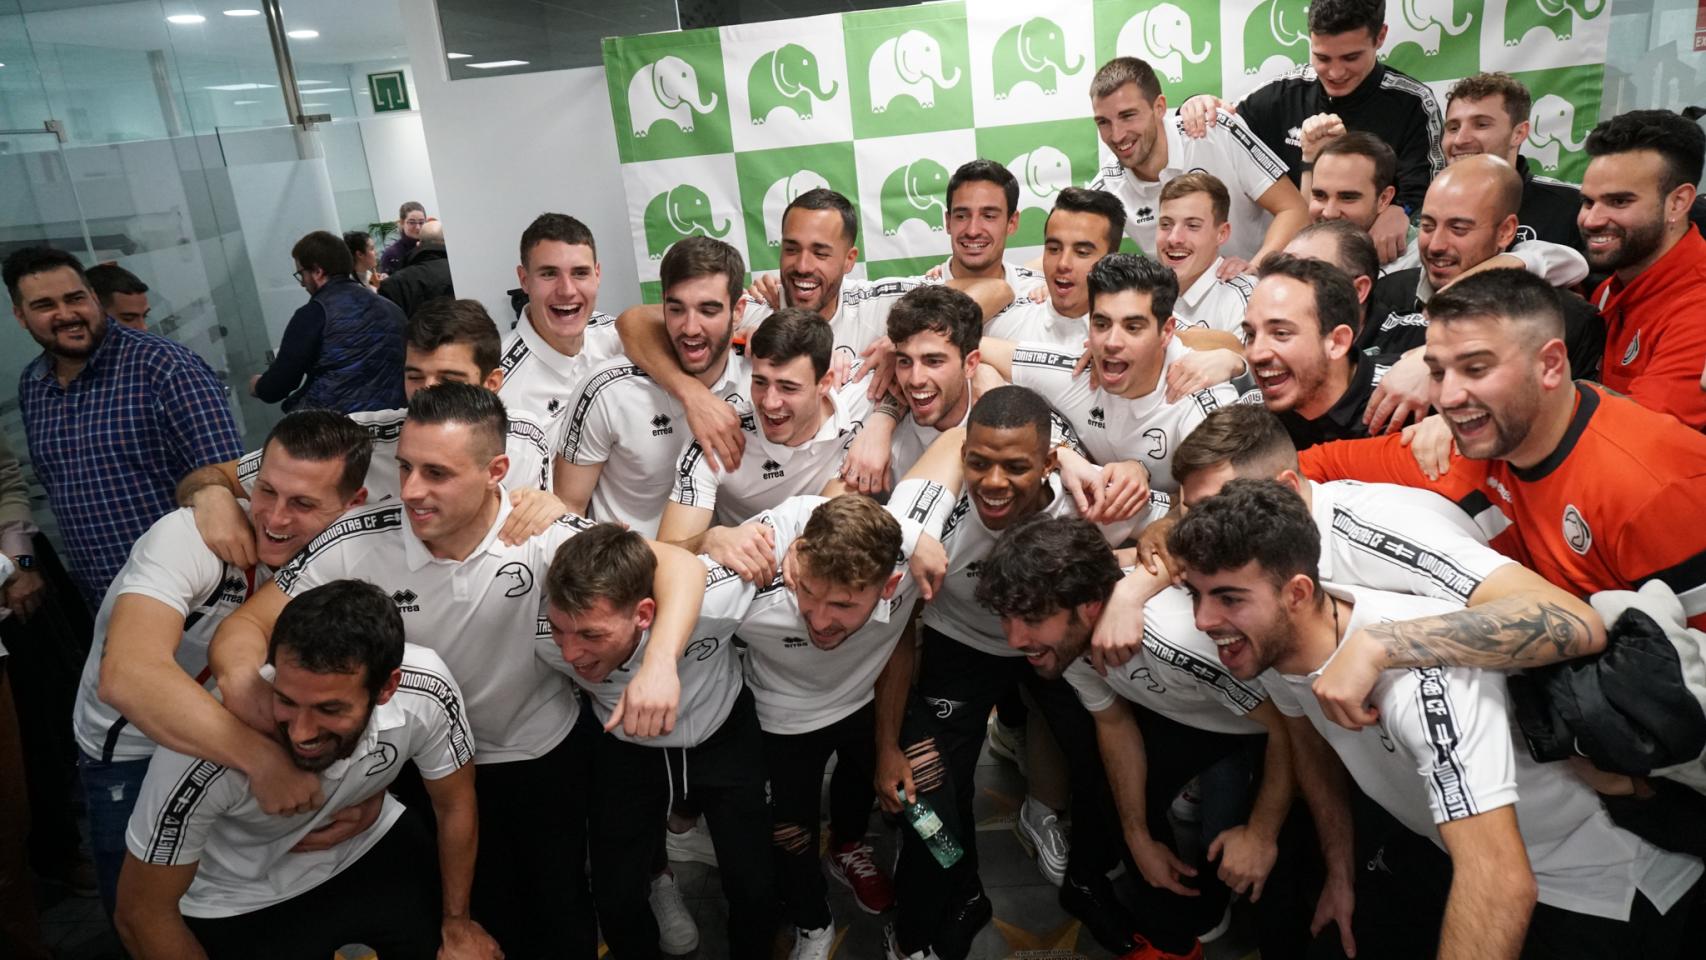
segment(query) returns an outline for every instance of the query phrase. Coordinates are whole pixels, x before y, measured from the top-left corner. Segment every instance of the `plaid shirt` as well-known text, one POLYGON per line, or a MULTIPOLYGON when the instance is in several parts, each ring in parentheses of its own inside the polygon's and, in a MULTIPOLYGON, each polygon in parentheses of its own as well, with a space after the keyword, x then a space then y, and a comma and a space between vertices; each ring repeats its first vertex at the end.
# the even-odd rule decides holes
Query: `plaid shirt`
POLYGON ((72 574, 92 609, 99 606, 106 590, 140 535, 175 506, 175 483, 198 466, 238 459, 244 449, 228 404, 226 386, 197 354, 176 342, 109 322, 105 337, 78 375, 62 388, 54 374, 52 358, 45 352, 22 370, 19 383, 19 404, 35 473, 46 490, 68 552, 72 574))

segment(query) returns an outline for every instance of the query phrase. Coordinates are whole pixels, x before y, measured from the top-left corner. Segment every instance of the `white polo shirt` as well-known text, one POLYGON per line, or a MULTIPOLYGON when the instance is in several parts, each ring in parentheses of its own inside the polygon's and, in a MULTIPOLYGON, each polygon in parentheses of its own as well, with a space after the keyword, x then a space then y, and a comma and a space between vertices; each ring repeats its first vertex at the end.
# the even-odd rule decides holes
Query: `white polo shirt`
POLYGON ((1243 324, 1255 280, 1247 275, 1238 275, 1228 280, 1218 280, 1217 273, 1224 258, 1219 257, 1176 299, 1173 314, 1178 330, 1197 328, 1233 333, 1243 342, 1243 324))
MULTIPOLYGON (((551 490, 550 464, 553 447, 552 434, 541 416, 519 408, 511 409, 506 401, 506 413, 509 424, 505 447, 511 463, 502 483, 506 490, 529 488, 551 490)), ((406 407, 392 410, 353 412, 345 415, 367 428, 373 441, 372 453, 364 485, 368 491, 367 502, 372 503, 400 498, 400 475, 397 460, 397 449, 407 412, 406 407)), ((238 461, 238 479, 245 493, 252 495, 264 452, 263 448, 249 451, 238 461)))
MULTIPOLYGON (((1028 297, 1032 291, 1044 287, 1047 279, 1040 273, 1026 267, 1003 261, 1003 278, 1013 292, 1015 302, 1028 297)), ((915 278, 924 283, 939 283, 959 278, 955 275, 952 257, 943 263, 941 278, 933 280, 926 277, 915 278)))
POLYGON ((1027 299, 1015 301, 985 325, 985 335, 1009 340, 1044 343, 1076 357, 1087 348, 1089 313, 1070 318, 1056 310, 1051 298, 1039 303, 1027 299))
POLYGON ((543 757, 569 733, 579 713, 579 703, 561 676, 534 656, 534 639, 543 607, 545 574, 558 547, 592 524, 577 516, 565 515, 544 532, 515 547, 504 544, 496 535, 511 511, 506 497, 482 542, 462 561, 435 558, 411 529, 400 504, 361 507, 346 513, 275 574, 275 583, 292 597, 317 585, 348 577, 374 582, 392 596, 402 614, 409 640, 438 652, 453 671, 466 697, 469 721, 478 744, 480 763, 495 763, 543 757))
POLYGON ((534 412, 555 443, 560 437, 563 422, 573 400, 593 368, 610 359, 625 355, 613 316, 594 311, 586 326, 581 351, 573 356, 566 356, 549 345, 534 328, 530 316, 530 307, 524 307, 520 320, 504 340, 501 366, 504 371, 504 380, 498 392, 506 406, 534 412))
MULTIPOLYGON (((589 516, 597 521, 618 521, 649 537, 655 537, 684 447, 693 440, 682 405, 638 367, 622 357, 596 367, 585 381, 564 424, 561 458, 577 465, 604 464, 588 505, 589 516)), ((743 419, 751 415, 749 398, 750 370, 743 357, 729 350, 722 374, 708 389, 728 402, 743 419)))
MULTIPOLYGON (((920 480, 905 480, 896 487, 886 506, 903 528, 902 552, 894 568, 903 575, 892 596, 879 599, 868 620, 832 650, 823 650, 812 644, 797 601, 780 576, 757 591, 737 632, 746 645, 742 659, 747 684, 753 692, 759 723, 767 734, 797 735, 826 727, 854 713, 874 698, 874 686, 905 628, 918 592, 907 563, 921 533, 937 536, 952 504, 943 486, 920 480)), ((820 496, 792 497, 753 518, 774 530, 777 563, 803 532, 815 508, 828 501, 820 496)))
POLYGON ((1095 461, 1104 464, 1122 460, 1137 460, 1148 469, 1152 489, 1171 494, 1179 489, 1170 471, 1170 458, 1179 443, 1212 411, 1241 401, 1237 390, 1229 383, 1218 384, 1172 403, 1166 403, 1166 367, 1190 351, 1175 338, 1168 345, 1156 388, 1144 396, 1127 399, 1103 391, 1092 371, 1074 377, 1073 368, 1080 356, 1038 343, 1016 343, 1012 360, 1013 383, 1035 390, 1067 419, 1095 461))
POLYGON ((1324 483, 1309 481, 1312 514, 1322 538, 1319 578, 1332 582, 1454 602, 1462 607, 1487 576, 1514 561, 1486 545, 1485 535, 1458 506, 1431 491, 1391 484, 1365 484, 1351 479, 1324 483))
POLYGON ((1110 667, 1106 678, 1097 673, 1086 657, 1073 662, 1063 674, 1090 712, 1104 711, 1119 697, 1194 729, 1234 735, 1264 734, 1264 725, 1248 716, 1268 697, 1259 682, 1241 682, 1221 665, 1213 640, 1196 628, 1190 596, 1181 588, 1169 586, 1145 604, 1143 646, 1139 655, 1120 667, 1110 667))
MULTIPOLYGON (((689 642, 676 666, 680 689, 676 724, 670 733, 635 739, 618 726, 609 732, 620 740, 643 746, 666 748, 693 748, 706 740, 724 724, 742 689, 741 668, 731 642, 756 588, 728 569, 701 555, 700 559, 707 567, 706 590, 693 640, 689 642)), ((534 639, 535 662, 560 673, 587 693, 599 724, 607 723, 629 682, 640 667, 649 644, 650 630, 644 631, 633 653, 603 681, 592 683, 575 672, 551 637, 549 621, 541 614, 534 639)))
MULTIPOLYGON (((1306 717, 1333 749, 1360 788, 1409 829, 1443 846, 1436 826, 1514 804, 1542 904, 1612 920, 1627 920, 1637 889, 1664 913, 1703 875, 1699 859, 1660 850, 1611 822, 1597 795, 1563 763, 1536 763, 1514 740, 1503 674, 1460 666, 1383 671, 1370 696, 1380 721, 1355 733, 1326 719, 1310 685, 1321 670, 1302 676, 1267 671, 1260 678, 1276 708, 1289 717, 1306 717)), ((1330 593, 1355 602, 1345 634, 1376 623, 1432 616, 1459 608, 1455 603, 1350 587, 1328 586, 1330 593)))
POLYGON ((1126 232, 1141 250, 1152 255, 1156 251, 1157 221, 1161 190, 1167 182, 1187 172, 1202 170, 1221 180, 1230 195, 1229 221, 1232 233, 1222 249, 1225 253, 1248 261, 1261 247, 1272 216, 1257 201, 1279 179, 1288 175, 1285 163, 1246 126, 1243 120, 1220 109, 1216 122, 1201 139, 1185 135, 1176 109, 1168 111, 1162 122, 1168 152, 1167 163, 1154 182, 1140 180, 1117 162, 1104 167, 1089 188, 1105 190, 1120 198, 1127 215, 1126 232))
MULTIPOLYGON (((957 423, 939 429, 934 426, 920 426, 904 408, 891 438, 890 472, 892 480, 897 483, 917 462, 928 448, 949 430, 968 424, 971 403, 957 423)), ((1067 443, 1083 456, 1085 451, 1075 431, 1058 413, 1051 413, 1051 443, 1056 446, 1067 443)))
POLYGON ((250 792, 248 777, 240 771, 160 747, 149 767, 125 834, 128 851, 146 864, 168 866, 198 864, 195 877, 178 904, 183 916, 217 918, 246 914, 290 900, 322 884, 356 862, 382 839, 403 812, 403 805, 387 794, 378 820, 363 833, 322 851, 299 853, 290 849, 339 811, 384 792, 407 760, 413 760, 426 780, 442 779, 472 761, 473 742, 465 725, 461 694, 442 660, 429 650, 408 643, 404 649, 401 684, 389 702, 375 706, 354 752, 318 774, 326 804, 309 813, 279 816, 264 813, 250 792))
MULTIPOLYGON (((1002 532, 986 528, 967 493, 960 496, 945 524, 940 540, 948 555, 948 571, 934 599, 924 607, 922 623, 980 652, 1003 657, 1024 656, 1008 645, 998 615, 977 601, 975 594, 982 562, 988 558, 1002 532)), ((1046 481, 1051 499, 1037 512, 1051 518, 1079 516, 1073 499, 1062 490, 1058 473, 1050 473, 1046 481)), ((1100 527, 1110 543, 1117 546, 1125 541, 1149 519, 1149 514, 1141 514, 1138 520, 1100 527)))
MULTIPOLYGON (((834 336, 835 348, 857 356, 874 341, 887 336, 887 317, 894 304, 907 292, 922 284, 923 280, 912 278, 888 278, 870 281, 843 276, 839 302, 836 311, 829 319, 834 336)), ((774 312, 773 308, 763 300, 747 297, 740 323, 743 328, 754 327, 774 312)))
MULTIPOLYGON (((155 753, 156 744, 98 696, 100 670, 114 607, 119 597, 130 593, 158 600, 183 617, 184 631, 174 658, 184 672, 211 690, 213 683, 207 660, 208 646, 218 625, 253 592, 253 588, 270 580, 271 572, 263 566, 251 571, 223 562, 205 545, 189 508, 180 508, 160 518, 134 543, 128 558, 111 584, 96 616, 92 647, 84 663, 73 712, 73 728, 80 749, 91 758, 108 761, 145 759, 155 753)), ((239 501, 247 513, 247 501, 239 501)))
POLYGON ((756 424, 756 411, 742 416, 741 427, 746 434, 746 445, 739 467, 732 471, 713 471, 698 442, 690 443, 680 457, 669 499, 686 506, 714 510, 714 524, 733 526, 793 495, 820 493, 827 484, 838 477, 846 450, 874 406, 867 396, 868 383, 851 381, 829 395, 832 410, 815 435, 796 447, 770 443, 756 424))

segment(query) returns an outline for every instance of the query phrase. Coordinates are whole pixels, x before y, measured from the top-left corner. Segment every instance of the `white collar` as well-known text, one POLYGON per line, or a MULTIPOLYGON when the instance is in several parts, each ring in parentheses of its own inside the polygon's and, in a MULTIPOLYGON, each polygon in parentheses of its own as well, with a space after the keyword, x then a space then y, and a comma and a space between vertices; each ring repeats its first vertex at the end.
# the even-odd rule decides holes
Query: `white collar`
POLYGON ((1181 292, 1178 299, 1193 308, 1198 306, 1218 281, 1218 271, 1224 259, 1218 255, 1214 262, 1208 266, 1189 288, 1181 292))
POLYGON ((457 561, 435 557, 415 533, 408 522, 407 507, 403 505, 404 535, 406 560, 411 571, 418 571, 430 563, 451 564, 456 565, 473 561, 478 555, 492 550, 497 540, 498 533, 511 513, 511 506, 507 492, 499 489, 499 510, 492 524, 480 542, 463 561, 457 561))

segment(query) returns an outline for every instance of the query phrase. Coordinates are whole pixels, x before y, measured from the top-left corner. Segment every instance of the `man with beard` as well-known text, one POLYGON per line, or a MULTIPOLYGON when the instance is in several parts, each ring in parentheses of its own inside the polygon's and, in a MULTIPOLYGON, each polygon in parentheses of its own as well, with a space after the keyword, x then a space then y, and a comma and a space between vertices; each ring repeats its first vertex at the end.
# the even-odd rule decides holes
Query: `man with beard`
POLYGON ((1476 73, 1455 83, 1448 93, 1442 142, 1448 166, 1468 157, 1485 155, 1502 158, 1514 168, 1522 181, 1517 240, 1537 239, 1564 245, 1581 252, 1586 249, 1576 220, 1580 209, 1580 190, 1575 185, 1536 175, 1528 158, 1520 154, 1520 147, 1529 138, 1532 97, 1522 82, 1503 72, 1476 73))
POLYGON ((1706 242, 1692 226, 1688 216, 1706 155, 1706 131, 1666 109, 1628 112, 1598 125, 1587 137, 1588 167, 1583 179, 1579 222, 1590 266, 1612 274, 1591 297, 1606 319, 1607 331, 1601 374, 1605 385, 1652 409, 1667 413, 1698 430, 1706 427, 1706 391, 1701 391, 1699 373, 1706 356, 1706 242))
MULTIPOLYGON (((570 510, 600 521, 617 521, 646 535, 655 535, 668 500, 677 461, 691 437, 688 412, 670 391, 627 357, 617 357, 593 369, 572 400, 554 470, 554 490, 570 510)), ((665 254, 659 268, 663 293, 662 324, 669 341, 670 363, 677 375, 691 378, 736 415, 749 415, 749 373, 745 358, 730 349, 734 330, 739 327, 745 304, 741 287, 746 267, 736 248, 715 238, 696 236, 677 241, 665 254)))
MULTIPOLYGON (((1258 684, 1239 681, 1218 665, 1214 642, 1194 627, 1188 595, 1176 587, 1167 588, 1144 607, 1144 646, 1134 659, 1102 675, 1089 662, 1090 639, 1122 574, 1112 550, 1096 527, 1079 518, 1033 516, 1006 530, 980 573, 977 597, 1000 616, 1007 640, 1044 678, 1065 677, 1095 721, 1096 737, 1125 831, 1126 847, 1146 882, 1137 885, 1143 929, 1135 956, 1148 960, 1202 960, 1197 934, 1218 922, 1231 894, 1244 895, 1268 908, 1284 895, 1263 896, 1263 887, 1279 853, 1278 838, 1291 806, 1292 782, 1287 729, 1258 684), (1191 778, 1253 747, 1250 738, 1267 735, 1258 794, 1241 821, 1212 837, 1201 864, 1186 864, 1174 851, 1166 806, 1191 778)), ((1264 944, 1265 955, 1280 956, 1279 944, 1264 944)))
POLYGON ((1463 666, 1380 672, 1372 696, 1380 726, 1351 732, 1329 720, 1314 688, 1321 670, 1344 653, 1343 643, 1360 631, 1395 634, 1412 630, 1414 618, 1449 616, 1456 606, 1444 601, 1324 584, 1318 574, 1318 526, 1294 492, 1270 480, 1235 480, 1188 513, 1168 538, 1193 599, 1197 626, 1215 640, 1221 664, 1242 681, 1260 679, 1275 707, 1288 717, 1299 781, 1317 823, 1330 876, 1322 898, 1342 925, 1351 908, 1351 859, 1344 775, 1410 830, 1435 842, 1452 861, 1448 889, 1411 890, 1411 911, 1441 914, 1438 956, 1602 958, 1636 946, 1643 956, 1679 958, 1702 863, 1696 858, 1660 850, 1612 823, 1595 792, 1565 764, 1536 762, 1514 742, 1504 676, 1494 670, 1463 666))
POLYGON ((1228 279, 1248 271, 1268 253, 1277 252, 1309 218, 1298 187, 1287 178, 1285 164, 1237 117, 1224 111, 1202 137, 1186 136, 1176 111, 1170 112, 1158 78, 1149 64, 1134 57, 1118 57, 1101 66, 1090 84, 1091 105, 1099 136, 1117 162, 1104 168, 1089 188, 1111 192, 1122 202, 1128 219, 1123 228, 1142 251, 1158 255, 1157 215, 1164 186, 1181 175, 1199 171, 1220 180, 1231 195, 1222 219, 1231 223, 1225 261, 1217 265, 1216 278, 1228 279))
POLYGON ((240 457, 243 445, 229 407, 228 389, 201 358, 181 344, 108 322, 76 258, 60 250, 35 246, 16 251, 4 261, 4 279, 18 322, 44 350, 20 373, 18 403, 34 471, 47 492, 68 552, 73 576, 89 608, 96 608, 137 538, 174 507, 173 491, 178 479, 196 468, 240 457))
POLYGON ((489 960, 504 954, 468 912, 477 841, 472 742, 458 685, 436 653, 404 641, 403 621, 392 598, 368 582, 341 579, 306 592, 280 618, 267 650, 269 730, 297 768, 313 776, 326 802, 281 816, 263 811, 240 770, 162 748, 153 760, 130 826, 115 924, 125 945, 138 960, 327 957, 349 942, 364 943, 392 958, 489 960), (293 849, 338 809, 380 797, 384 809, 375 825, 342 843, 308 853, 293 849), (384 791, 409 760, 423 777, 437 823, 437 870, 426 830, 384 791), (442 876, 442 910, 435 905, 434 876, 442 876))

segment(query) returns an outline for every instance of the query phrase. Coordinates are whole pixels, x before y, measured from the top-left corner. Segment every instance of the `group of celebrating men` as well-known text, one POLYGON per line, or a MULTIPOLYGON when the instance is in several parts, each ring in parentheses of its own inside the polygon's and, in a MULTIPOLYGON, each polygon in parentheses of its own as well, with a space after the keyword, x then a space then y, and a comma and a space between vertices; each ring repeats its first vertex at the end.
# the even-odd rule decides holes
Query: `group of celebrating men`
MULTIPOLYGON (((476 300, 433 300, 408 318, 403 410, 289 413, 249 456, 192 471, 107 589, 74 713, 102 890, 126 946, 137 958, 322 956, 354 940, 389 958, 579 957, 689 953, 699 941, 665 858, 665 832, 701 817, 720 867, 730 957, 827 958, 836 940, 825 877, 844 881, 867 912, 891 911, 886 956, 960 960, 993 912, 979 879, 972 783, 993 710, 1018 698, 1044 719, 1068 771, 1062 803, 1026 799, 1022 824, 1067 913, 1120 958, 1194 958, 1234 897, 1253 900, 1263 957, 1685 957, 1701 923, 1706 584, 1706 243, 1690 219, 1706 134, 1670 111, 1631 112, 1594 129, 1582 189, 1537 178, 1521 156, 1530 98, 1509 75, 1477 74, 1452 88, 1442 124, 1426 87, 1377 61, 1386 10, 1367 0, 1320 0, 1309 8, 1312 62, 1230 105, 1202 96, 1172 108, 1150 66, 1127 56, 1104 64, 1091 85, 1095 124, 1117 163, 1054 200, 1040 273, 1004 260, 1018 218, 1014 176, 986 159, 959 166, 945 196, 951 257, 933 277, 854 281, 856 210, 828 188, 802 193, 782 214, 780 276, 748 282, 741 254, 713 237, 681 239, 661 259, 662 304, 599 314, 596 243, 572 216, 544 213, 521 234, 518 274, 529 301, 506 339, 476 300), (1195 779, 1205 850, 1175 844, 1168 806, 1195 779), (892 872, 866 842, 874 805, 905 818, 892 872), (964 846, 956 861, 909 825, 917 819, 964 846)), ((36 249, 12 257, 5 278, 20 317, 50 354, 79 350, 82 269, 71 256, 36 249)))

